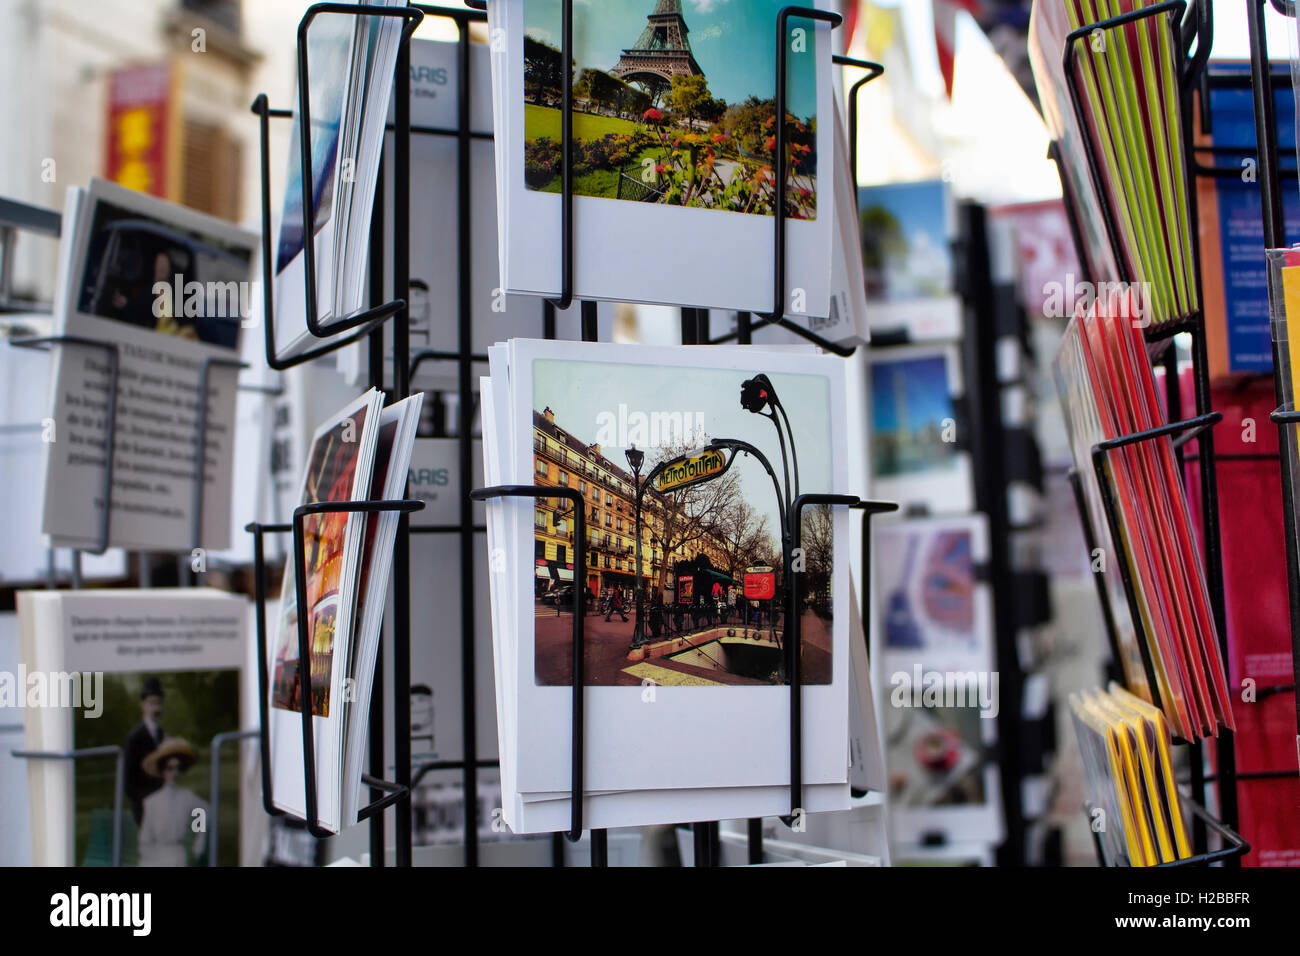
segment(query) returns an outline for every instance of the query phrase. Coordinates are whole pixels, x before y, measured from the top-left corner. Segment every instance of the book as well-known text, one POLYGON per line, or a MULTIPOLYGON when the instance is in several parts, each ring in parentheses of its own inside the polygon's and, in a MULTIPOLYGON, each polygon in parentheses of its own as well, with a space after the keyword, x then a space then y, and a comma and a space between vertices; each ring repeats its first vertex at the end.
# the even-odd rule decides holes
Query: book
MULTIPOLYGON (((6 546, 0 553, 0 583, 10 587, 31 586, 39 582, 69 578, 73 559, 68 550, 49 548, 41 535, 42 512, 30 506, 43 495, 45 443, 52 432, 57 436, 47 403, 54 362, 47 352, 6 346, 0 347, 0 379, 9 385, 0 399, 0 485, 7 489, 1 521, 6 529, 6 546)), ((102 556, 81 555, 82 580, 108 580, 127 577, 127 556, 119 549, 111 549, 102 556)))
POLYGON ((241 328, 252 311, 251 272, 257 236, 219 219, 97 179, 84 188, 69 188, 65 205, 54 311, 54 333, 83 341, 58 345, 50 388, 51 440, 46 442, 42 529, 54 547, 97 548, 104 511, 109 510, 108 545, 135 550, 188 551, 197 546, 216 549, 229 547, 235 404, 241 328), (203 469, 203 509, 195 541, 194 491, 201 462, 203 469), (197 450, 197 415, 202 402, 207 404, 206 448, 197 450), (204 398, 198 393, 204 359, 233 363, 211 368, 204 398), (110 396, 111 367, 109 351, 88 341, 116 348, 117 390, 110 396), (103 500, 109 446, 113 448, 113 478, 108 501, 103 500), (114 412, 112 435, 107 434, 110 410, 114 412))
MULTIPOLYGON (((1208 86, 1209 132, 1201 127, 1202 109, 1193 107, 1198 158, 1205 164, 1236 171, 1236 175, 1198 176, 1197 183, 1207 351, 1212 379, 1240 381, 1247 374, 1272 372, 1273 364, 1267 272, 1260 269, 1259 254, 1264 245, 1254 153, 1256 137, 1249 63, 1215 62, 1210 67, 1211 80, 1208 86)), ((1291 85, 1274 84, 1279 158, 1291 169, 1295 155, 1295 99, 1291 85)), ((1287 244, 1300 240, 1300 196, 1293 190, 1281 191, 1287 244)))
MULTIPOLYGON (((760 0, 735 8, 665 6, 661 14, 648 0, 618 0, 578 9, 573 22, 574 108, 573 294, 576 298, 770 312, 778 296, 785 312, 822 317, 829 314, 829 282, 835 211, 823 185, 833 179, 835 155, 829 24, 797 19, 789 21, 786 214, 787 268, 785 288, 774 291, 774 280, 755 281, 755 265, 771 263, 773 252, 775 82, 773 56, 781 2, 760 0)), ((488 5, 489 29, 503 47, 492 63, 502 289, 556 298, 562 292, 560 166, 562 71, 560 67, 561 5, 553 0, 488 5)))
POLYGON ((113 845, 119 841, 122 866, 207 866, 214 851, 220 865, 240 865, 241 804, 241 749, 230 745, 220 751, 220 794, 211 793, 204 772, 212 763, 215 736, 239 730, 249 603, 241 596, 202 588, 158 590, 23 591, 17 597, 23 680, 12 689, 23 694, 26 749, 53 753, 97 747, 114 748, 103 756, 88 756, 74 761, 30 758, 27 762, 33 863, 56 866, 113 866, 113 845), (115 756, 120 753, 122 774, 115 772, 115 756), (208 836, 214 829, 219 837, 214 849, 208 836))

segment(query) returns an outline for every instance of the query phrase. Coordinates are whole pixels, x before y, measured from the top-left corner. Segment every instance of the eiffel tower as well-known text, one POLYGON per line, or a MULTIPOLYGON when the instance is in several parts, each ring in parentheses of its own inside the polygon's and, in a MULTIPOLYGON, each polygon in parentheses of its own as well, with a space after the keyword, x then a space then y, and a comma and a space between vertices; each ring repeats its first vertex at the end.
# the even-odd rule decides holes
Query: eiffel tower
POLYGON ((633 47, 624 49, 618 62, 611 72, 619 79, 642 86, 655 102, 669 86, 674 75, 691 76, 704 74, 691 52, 687 35, 689 31, 683 18, 680 0, 657 0, 655 10, 647 16, 647 24, 633 47))

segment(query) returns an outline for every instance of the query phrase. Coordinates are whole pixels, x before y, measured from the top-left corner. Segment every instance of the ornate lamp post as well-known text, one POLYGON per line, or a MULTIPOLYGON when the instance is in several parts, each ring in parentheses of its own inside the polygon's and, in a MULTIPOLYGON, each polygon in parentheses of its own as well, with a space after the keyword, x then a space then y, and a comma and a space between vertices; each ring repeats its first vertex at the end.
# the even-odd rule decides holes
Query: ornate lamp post
POLYGON ((633 446, 626 450, 625 455, 633 473, 634 495, 635 571, 634 586, 635 602, 633 647, 640 647, 644 642, 643 616, 642 559, 641 502, 642 498, 642 484, 640 478, 640 473, 644 463, 644 452, 633 446))
POLYGON ((799 495, 799 472, 793 434, 787 414, 768 376, 761 373, 742 383, 740 401, 743 409, 771 419, 777 431, 785 477, 786 506, 788 510, 792 501, 799 495), (785 425, 785 433, 789 433, 789 453, 793 466, 794 482, 792 491, 790 480, 790 470, 786 458, 786 441, 777 414, 778 410, 785 425))

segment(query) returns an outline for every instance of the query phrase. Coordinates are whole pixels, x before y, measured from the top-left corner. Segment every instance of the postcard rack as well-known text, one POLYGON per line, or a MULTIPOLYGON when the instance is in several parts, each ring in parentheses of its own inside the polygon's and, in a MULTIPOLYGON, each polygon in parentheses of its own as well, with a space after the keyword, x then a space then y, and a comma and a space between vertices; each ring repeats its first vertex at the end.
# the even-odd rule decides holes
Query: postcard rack
MULTIPOLYGON (((419 500, 318 502, 295 508, 292 524, 250 524, 244 529, 254 535, 254 558, 260 730, 259 735, 264 809, 270 816, 290 816, 275 806, 273 796, 269 717, 268 645, 266 623, 266 575, 263 544, 263 534, 292 531, 294 547, 292 561, 294 576, 296 608, 308 608, 306 577, 303 558, 305 541, 304 521, 308 516, 334 513, 369 514, 394 511, 406 515, 422 509, 425 505, 419 500)), ((319 825, 312 708, 304 702, 311 697, 311 652, 307 615, 296 614, 298 656, 302 687, 306 688, 301 712, 306 815, 302 819, 313 836, 324 838, 334 835, 319 825)), ((367 773, 362 780, 373 790, 384 793, 359 811, 357 819, 370 819, 387 807, 403 800, 409 801, 409 787, 406 782, 392 783, 367 773)))
MULTIPOLYGON (((405 515, 411 502, 339 502, 342 507, 402 511, 394 563, 393 655, 395 783, 384 783, 383 668, 377 669, 371 709, 370 776, 373 802, 369 808, 371 865, 385 864, 384 807, 396 808, 396 861, 399 866, 411 863, 411 787, 430 770, 461 770, 465 796, 464 864, 475 867, 479 861, 478 828, 472 810, 480 769, 498 766, 498 761, 479 759, 477 750, 475 622, 475 544, 474 501, 497 495, 563 497, 563 489, 510 486, 462 495, 457 525, 410 528, 405 515), (460 546, 461 588, 462 759, 411 766, 409 698, 401 690, 410 684, 409 535, 414 533, 457 534, 460 546)), ((349 344, 369 339, 371 385, 384 388, 383 325, 393 319, 394 387, 387 390, 391 401, 405 398, 422 361, 455 359, 458 371, 456 424, 461 474, 473 474, 474 363, 486 360, 472 351, 473 315, 470 248, 470 144, 492 136, 470 130, 470 25, 487 21, 485 0, 466 0, 466 9, 413 4, 393 9, 318 2, 307 10, 298 28, 299 112, 308 129, 306 32, 312 19, 321 14, 402 16, 405 20, 393 96, 396 107, 392 174, 394 178, 392 288, 399 296, 409 285, 410 134, 454 136, 458 142, 457 169, 459 200, 456 217, 459 258, 457 301, 457 350, 410 353, 406 301, 382 301, 382 204, 377 204, 370 257, 372 308, 324 326, 318 321, 311 259, 305 271, 308 330, 318 338, 337 336, 293 357, 276 355, 271 282, 264 283, 264 334, 267 366, 280 371, 319 358, 349 344), (424 16, 447 18, 457 27, 457 126, 448 129, 411 126, 409 108, 409 39, 424 16)), ((573 72, 567 71, 563 83, 561 155, 561 292, 544 307, 543 335, 556 338, 556 309, 568 309, 573 303, 573 72)), ((772 314, 762 319, 841 356, 852 351, 818 336, 784 316, 785 208, 779 200, 774 222, 774 298, 772 314)), ((272 276, 269 119, 293 117, 293 111, 272 109, 263 94, 251 106, 260 121, 263 273, 272 276)), ((262 539, 266 533, 287 532, 301 523, 296 511, 294 525, 248 525, 254 541, 261 664, 265 667, 265 587, 262 539)), ((840 17, 829 12, 791 6, 778 16, 776 93, 779 110, 785 96, 785 23, 795 17, 840 24, 840 17)), ((683 307, 683 343, 709 343, 707 311, 683 307)), ((835 64, 857 66, 869 72, 851 88, 850 130, 857 132, 856 106, 860 89, 884 70, 879 65, 836 56, 835 64)), ((262 693, 263 805, 274 814, 266 737, 266 693, 262 693)), ((704 843, 702 860, 716 860, 717 824, 697 824, 697 849, 704 843)), ((596 302, 582 301, 579 311, 583 341, 597 340, 596 302)), ((563 56, 573 47, 573 0, 562 0, 563 56)), ((607 838, 603 831, 592 832, 592 862, 600 866, 607 861, 607 838)), ((302 137, 300 160, 305 195, 311 181, 310 146, 302 137)), ((570 839, 581 835, 581 800, 575 800, 570 839)), ((866 517, 895 506, 882 503, 860 503, 866 517)), ((776 156, 784 162, 784 128, 778 123, 776 156)), ((562 842, 556 834, 552 862, 563 866, 562 842)), ((575 664, 581 658, 581 620, 575 627, 575 664)), ((575 769, 581 771, 581 736, 575 733, 575 769)), ((575 714, 581 716, 581 681, 575 681, 575 714)), ((318 835, 318 823, 310 806, 306 823, 318 835)), ((751 327, 742 319, 741 343, 748 344, 751 327)), ((574 791, 581 791, 581 777, 575 772, 574 791)), ((304 207, 304 227, 311 212, 304 207)))
MULTIPOLYGON (((266 94, 259 94, 250 108, 259 117, 261 199, 264 339, 266 364, 277 372, 293 368, 368 337, 371 385, 384 391, 383 324, 393 319, 395 382, 386 392, 390 402, 409 397, 409 346, 407 302, 401 298, 383 302, 376 258, 371 256, 371 308, 324 324, 318 320, 313 242, 304 241, 304 283, 307 329, 313 337, 328 341, 288 357, 276 354, 274 323, 269 128, 269 118, 292 118, 293 111, 270 108, 266 94)), ((394 252, 392 274, 393 290, 405 290, 409 286, 410 37, 425 15, 420 8, 318 3, 305 10, 297 32, 299 159, 303 196, 313 195, 310 132, 308 30, 317 15, 398 17, 404 21, 396 62, 393 95, 395 105, 394 196, 394 252)), ((411 865, 410 750, 410 695, 394 693, 394 747, 397 782, 384 781, 383 667, 376 669, 370 716, 370 772, 362 779, 370 788, 372 801, 360 815, 370 821, 371 865, 384 866, 386 861, 383 808, 397 806, 395 859, 398 866, 411 865)), ((410 685, 409 515, 421 503, 405 501, 327 502, 319 510, 400 512, 393 562, 393 674, 398 688, 410 685)), ((262 537, 267 532, 294 532, 297 553, 301 554, 301 520, 311 507, 296 508, 292 525, 247 525, 254 537, 255 579, 260 651, 261 739, 264 808, 273 816, 283 815, 273 804, 266 701, 265 584, 262 537)), ((306 826, 315 837, 332 835, 318 826, 309 712, 304 708, 304 767, 308 784, 306 826)), ((313 236, 311 203, 303 202, 303 235, 313 236)), ((305 606, 305 587, 299 562, 295 562, 299 605, 305 606)), ((300 653, 306 654, 305 619, 299 626, 300 653)))
MULTIPOLYGON (((1282 193, 1285 174, 1280 164, 1276 107, 1272 92, 1272 68, 1267 54, 1264 0, 1249 0, 1247 7, 1249 41, 1251 54, 1251 76, 1257 144, 1257 165, 1265 249, 1280 249, 1287 245, 1282 193)), ((1300 411, 1284 403, 1282 343, 1273 334, 1271 338, 1277 408, 1270 416, 1279 429, 1279 454, 1293 671, 1294 681, 1288 690, 1295 696, 1297 738, 1300 742, 1300 694, 1296 691, 1300 680, 1300 537, 1297 530, 1297 506, 1290 480, 1300 460, 1300 411)), ((1272 0, 1273 9, 1289 18, 1296 18, 1295 3, 1272 0)), ((1257 776, 1291 776, 1290 772, 1262 771, 1257 776)), ((1275 294, 1270 278, 1270 299, 1275 294)))
MULTIPOLYGON (((776 123, 774 152, 777 158, 773 266, 773 310, 755 324, 748 313, 740 313, 740 332, 718 339, 710 339, 708 309, 682 307, 682 344, 709 344, 734 338, 747 345, 754 329, 773 324, 842 357, 855 351, 823 338, 785 317, 785 277, 784 124, 776 123)), ((573 198, 572 163, 573 71, 566 70, 562 86, 561 161, 561 293, 547 305, 544 337, 555 338, 555 309, 567 309, 573 305, 573 198)), ((575 607, 575 660, 573 768, 569 840, 577 840, 581 833, 582 695, 578 680, 583 632, 579 603, 575 607)), ((790 6, 779 11, 776 34, 776 113, 781 116, 785 106, 786 76, 786 23, 794 17, 840 25, 841 17, 826 11, 790 6)), ((792 683, 792 729, 791 748, 792 812, 800 806, 801 719, 797 702, 801 692, 797 682, 792 683)), ((562 488, 525 485, 476 489, 469 497, 477 501, 501 497, 573 497, 562 488)), ((463 446, 468 444, 470 402, 468 381, 468 306, 462 309, 460 428, 463 446)), ((710 866, 719 860, 717 823, 695 823, 696 865, 710 866)), ((869 72, 850 89, 849 129, 856 135, 858 94, 864 85, 884 72, 879 64, 835 56, 834 64, 861 67, 869 72)), ((567 62, 573 45, 573 0, 562 0, 560 57, 567 62)), ((597 340, 596 302, 584 300, 581 304, 581 335, 584 342, 597 340)), ((864 509, 864 527, 871 514, 896 509, 896 505, 836 495, 836 502, 864 509)), ((593 831, 592 863, 606 865, 606 838, 602 831, 593 831)), ((761 860, 761 826, 749 821, 750 861, 761 860)), ((461 253, 462 297, 468 280, 467 257, 461 253)), ((486 0, 466 0, 467 6, 486 11, 486 0)), ((461 517, 465 529, 472 525, 472 514, 467 506, 461 517)), ((863 542, 864 575, 869 558, 869 536, 863 542)), ((472 752, 467 730, 472 726, 466 714, 466 755, 472 752)), ((474 837, 471 820, 466 822, 466 844, 474 837)), ((790 646, 798 644, 798 616, 792 618, 795 639, 790 646)), ((584 529, 575 522, 576 540, 582 540, 584 529)), ((463 152, 467 152, 467 135, 462 130, 463 152)), ((851 148, 856 160, 856 138, 853 134, 851 148)), ((467 83, 462 83, 462 98, 466 97, 467 83)), ((470 474, 467 461, 461 473, 470 474)), ((576 601, 584 600, 575 587, 576 601)), ((819 496, 807 496, 809 505, 819 496)), ((574 510, 581 514, 581 501, 574 510)))
MULTIPOLYGON (((1093 450, 1094 468, 1105 468, 1100 458, 1112 447, 1179 433, 1175 444, 1180 468, 1185 473, 1182 444, 1195 437, 1200 479, 1202 544, 1211 610, 1224 662, 1229 661, 1216 470, 1212 426, 1222 418, 1213 412, 1203 304, 1197 194, 1192 173, 1197 170, 1191 127, 1191 92, 1204 78, 1213 38, 1212 9, 1206 0, 1170 0, 1075 29, 1067 36, 1062 58, 1072 107, 1081 129, 1089 129, 1075 68, 1079 47, 1093 38, 1149 17, 1167 17, 1179 80, 1183 149, 1181 157, 1191 232, 1194 290, 1198 308, 1187 314, 1143 329, 1152 361, 1164 361, 1167 417, 1175 420, 1182 412, 1175 335, 1189 334, 1196 417, 1100 444, 1093 450)), ((1222 729, 1216 743, 1218 810, 1226 827, 1235 829, 1238 814, 1237 779, 1233 734, 1222 729)), ((1103 185, 1102 165, 1090 136, 1082 137, 1088 172, 1094 183, 1107 239, 1116 264, 1122 269, 1125 258, 1115 211, 1103 185)), ((1101 278, 1089 258, 1060 145, 1055 143, 1049 154, 1060 170, 1067 215, 1079 254, 1092 277, 1101 278)), ((1200 742, 1189 744, 1194 796, 1204 806, 1206 783, 1200 742)), ((1113 609, 1108 608, 1104 586, 1099 582, 1104 618, 1118 666, 1118 644, 1113 609)), ((1119 541, 1113 495, 1104 476, 1099 474, 1113 540, 1119 541)), ((1131 610, 1138 606, 1126 557, 1121 562, 1127 602, 1131 610)), ((1205 845, 1204 820, 1196 818, 1194 836, 1198 849, 1205 845)), ((1082 522, 1088 527, 1087 505, 1081 494, 1076 496, 1082 522)), ((1153 674, 1144 641, 1140 641, 1149 680, 1153 674)), ((1239 857, 1233 857, 1228 865, 1239 864, 1239 857)))
MULTIPOLYGON (((1199 851, 1184 859, 1156 864, 1151 868, 1199 867, 1222 861, 1235 860, 1239 862, 1240 858, 1250 851, 1250 844, 1236 832, 1225 826, 1206 811, 1200 803, 1183 795, 1181 801, 1191 812, 1195 828, 1207 828, 1215 834, 1222 845, 1216 849, 1199 851)), ((1092 831, 1094 846, 1099 863, 1103 866, 1120 866, 1120 862, 1107 859, 1098 830, 1094 827, 1092 831)), ((1085 802, 1084 811, 1090 822, 1101 811, 1090 803, 1085 802)))

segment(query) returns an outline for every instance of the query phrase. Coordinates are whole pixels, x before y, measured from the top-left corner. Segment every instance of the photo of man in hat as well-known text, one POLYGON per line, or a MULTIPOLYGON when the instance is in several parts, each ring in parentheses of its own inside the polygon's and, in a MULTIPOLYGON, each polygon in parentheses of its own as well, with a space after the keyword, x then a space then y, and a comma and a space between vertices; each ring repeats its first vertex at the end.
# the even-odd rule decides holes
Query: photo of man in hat
POLYGON ((138 845, 140 866, 186 866, 199 859, 206 849, 207 802, 180 783, 181 777, 196 760, 196 751, 184 738, 168 737, 142 761, 142 771, 155 780, 157 789, 143 800, 143 820, 140 827, 138 845), (202 826, 195 825, 202 817, 202 826))
POLYGON ((131 729, 124 744, 124 791, 131 804, 131 810, 137 825, 141 824, 144 799, 162 786, 161 778, 145 772, 143 765, 144 759, 157 749, 164 739, 164 732, 161 723, 164 699, 162 684, 157 676, 149 676, 144 679, 140 694, 141 722, 131 729))

